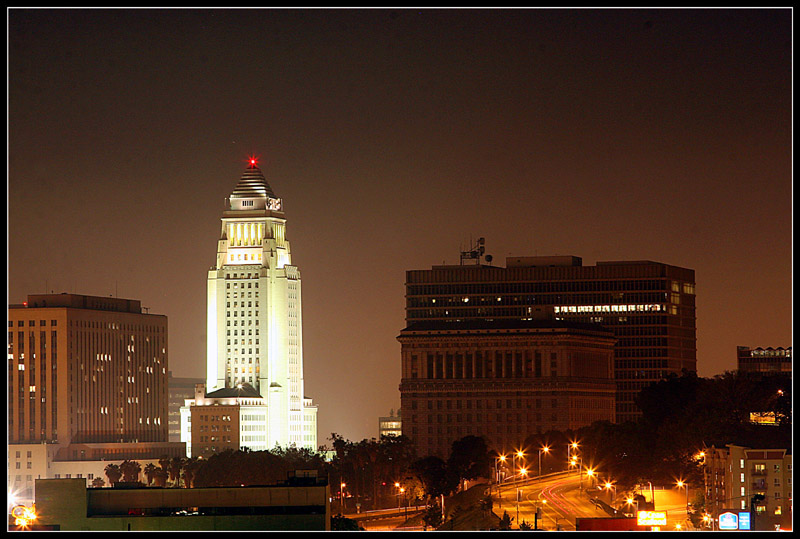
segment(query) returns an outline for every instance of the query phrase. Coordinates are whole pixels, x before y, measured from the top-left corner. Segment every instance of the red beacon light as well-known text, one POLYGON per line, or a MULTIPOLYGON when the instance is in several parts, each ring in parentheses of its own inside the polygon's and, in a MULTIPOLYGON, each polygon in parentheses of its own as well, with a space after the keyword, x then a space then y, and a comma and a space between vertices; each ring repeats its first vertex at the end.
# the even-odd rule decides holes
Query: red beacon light
POLYGON ((255 168, 257 163, 257 160, 255 156, 251 156, 250 158, 249 156, 249 163, 251 168, 255 168))

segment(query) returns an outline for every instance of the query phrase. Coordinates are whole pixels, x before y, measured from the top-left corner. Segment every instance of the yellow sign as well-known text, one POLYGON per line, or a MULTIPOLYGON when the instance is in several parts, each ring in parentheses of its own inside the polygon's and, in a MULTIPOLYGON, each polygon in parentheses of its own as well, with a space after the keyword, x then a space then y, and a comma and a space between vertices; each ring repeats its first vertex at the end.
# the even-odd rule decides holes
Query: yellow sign
POLYGON ((667 522, 667 512, 647 511, 638 511, 637 516, 637 524, 640 526, 666 526, 667 522))

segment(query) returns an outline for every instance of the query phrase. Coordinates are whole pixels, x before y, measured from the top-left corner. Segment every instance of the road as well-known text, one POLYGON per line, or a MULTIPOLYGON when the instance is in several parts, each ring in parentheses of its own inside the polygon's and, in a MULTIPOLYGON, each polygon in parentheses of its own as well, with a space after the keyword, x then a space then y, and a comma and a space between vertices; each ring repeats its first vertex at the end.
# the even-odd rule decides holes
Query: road
MULTIPOLYGON (((399 526, 406 522, 408 518, 412 517, 423 510, 413 507, 409 507, 406 514, 406 508, 401 509, 399 512, 397 508, 377 510, 346 514, 346 517, 357 521, 359 525, 369 531, 390 530, 395 530, 399 526)), ((411 531, 422 528, 402 528, 411 531)))
MULTIPOLYGON (((597 507, 580 488, 580 479, 577 474, 565 472, 523 482, 517 484, 509 483, 501 486, 499 496, 496 485, 492 490, 496 514, 502 515, 504 510, 514 519, 512 528, 518 528, 518 523, 523 521, 534 526, 536 508, 541 507, 543 516, 538 523, 538 529, 575 531, 575 518, 607 517, 609 515, 602 509, 597 507), (516 492, 519 488, 519 505, 516 501, 516 492)), ((588 486, 588 479, 583 477, 584 486, 588 486)))

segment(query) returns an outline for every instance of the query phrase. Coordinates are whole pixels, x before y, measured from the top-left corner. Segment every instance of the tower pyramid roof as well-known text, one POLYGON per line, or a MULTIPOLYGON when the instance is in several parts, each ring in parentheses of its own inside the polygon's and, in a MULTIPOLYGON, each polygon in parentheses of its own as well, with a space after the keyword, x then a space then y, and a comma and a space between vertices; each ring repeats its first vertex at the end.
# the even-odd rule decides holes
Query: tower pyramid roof
POLYGON ((230 198, 277 198, 260 169, 255 164, 251 164, 244 172, 239 182, 231 194, 230 198))

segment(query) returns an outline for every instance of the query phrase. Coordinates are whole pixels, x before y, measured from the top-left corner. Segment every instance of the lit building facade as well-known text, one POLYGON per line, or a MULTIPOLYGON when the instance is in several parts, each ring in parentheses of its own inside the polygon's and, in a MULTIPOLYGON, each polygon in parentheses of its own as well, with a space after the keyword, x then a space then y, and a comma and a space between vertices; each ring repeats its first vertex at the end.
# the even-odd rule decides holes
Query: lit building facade
POLYGON ((651 261, 598 262, 596 266, 584 266, 580 258, 572 256, 528 257, 508 257, 505 268, 481 263, 480 250, 462 254, 462 265, 433 266, 431 270, 411 270, 406 274, 406 325, 424 321, 493 320, 523 320, 531 317, 538 308, 552 308, 556 318, 567 321, 598 323, 613 331, 617 341, 614 350, 614 375, 616 383, 616 420, 620 422, 638 418, 641 413, 634 401, 640 390, 672 373, 680 374, 683 369, 696 372, 695 274, 693 270, 651 261), (478 262, 464 265, 464 259, 478 262))
POLYGON ((792 347, 784 348, 781 347, 775 348, 770 347, 764 348, 759 347, 754 349, 744 346, 737 346, 737 366, 739 371, 744 372, 753 372, 765 374, 778 373, 786 373, 791 374, 792 370, 792 347))
POLYGON ((398 436, 402 435, 402 420, 400 416, 400 409, 396 417, 394 414, 394 410, 390 410, 390 416, 379 417, 378 428, 379 440, 381 436, 398 436))
MULTIPOLYGON (((259 395, 263 421, 259 428, 265 447, 305 447, 316 450, 316 406, 304 396, 302 332, 301 279, 299 267, 292 265, 290 243, 286 236, 286 222, 282 200, 275 195, 253 158, 226 203, 222 218, 215 265, 208 271, 207 290, 207 392, 249 386, 259 395)), ((190 443, 192 435, 184 430, 181 440, 190 443)))
POLYGON ((715 518, 725 511, 750 511, 753 496, 760 495, 764 498, 754 504, 755 530, 774 530, 776 525, 791 529, 792 519, 792 456, 786 449, 754 449, 730 444, 723 448, 712 447, 704 449, 703 454, 706 511, 715 518))
POLYGON ((613 377, 613 350, 615 339, 611 332, 599 325, 549 319, 531 320, 469 320, 457 322, 439 321, 414 322, 401 332, 402 377, 400 386, 403 434, 410 438, 419 456, 434 455, 447 459, 453 442, 468 435, 483 436, 492 448, 502 453, 518 449, 529 436, 553 430, 577 429, 599 420, 614 421, 615 389, 613 377))

